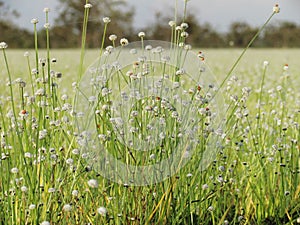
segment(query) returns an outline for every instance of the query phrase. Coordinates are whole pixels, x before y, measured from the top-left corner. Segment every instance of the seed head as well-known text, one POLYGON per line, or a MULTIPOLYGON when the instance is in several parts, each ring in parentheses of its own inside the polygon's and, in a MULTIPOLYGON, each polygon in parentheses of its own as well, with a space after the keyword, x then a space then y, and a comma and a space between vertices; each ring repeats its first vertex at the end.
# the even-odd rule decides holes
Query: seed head
POLYGON ((273 8, 273 12, 275 13, 279 13, 280 11, 280 9, 279 4, 275 4, 275 6, 273 8))
POLYGON ((8 46, 5 42, 0 42, 0 49, 6 49, 8 46))
POLYGON ((32 25, 33 24, 37 24, 39 22, 38 19, 34 18, 31 20, 32 25))
POLYGON ((111 22, 111 19, 108 17, 104 17, 103 20, 104 23, 107 24, 111 22))
POLYGON ((43 9, 44 14, 45 13, 49 13, 50 12, 50 8, 47 8, 47 7, 43 9))
POLYGON ((88 3, 84 5, 84 8, 87 9, 92 8, 92 4, 88 3))
POLYGON ((128 45, 129 42, 128 41, 126 38, 122 38, 120 41, 120 43, 123 47, 124 46, 128 45))
POLYGON ((143 32, 139 32, 138 35, 138 37, 142 38, 145 37, 145 33, 143 32))
POLYGON ((111 41, 115 41, 117 39, 117 35, 113 34, 109 36, 109 40, 111 41))
POLYGON ((103 207, 100 207, 97 209, 98 213, 102 216, 106 216, 107 212, 107 209, 106 208, 102 206, 103 207))

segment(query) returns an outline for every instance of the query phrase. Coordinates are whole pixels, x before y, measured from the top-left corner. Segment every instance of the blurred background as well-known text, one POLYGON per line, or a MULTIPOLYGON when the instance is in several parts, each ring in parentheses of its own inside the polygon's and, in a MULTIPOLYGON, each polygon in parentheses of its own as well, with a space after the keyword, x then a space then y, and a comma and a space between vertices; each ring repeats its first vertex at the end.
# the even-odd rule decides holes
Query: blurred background
MULTIPOLYGON (((269 0, 262 1, 258 0, 249 1, 243 0, 230 0, 226 1, 214 0, 209 1, 201 0, 189 0, 187 10, 186 21, 189 25, 188 31, 189 35, 187 42, 196 47, 206 48, 245 47, 253 36, 270 15, 276 2, 280 4, 281 12, 274 17, 266 29, 252 47, 263 48, 270 47, 285 48, 300 47, 300 0, 279 1, 269 0)), ((51 48, 79 48, 81 43, 81 33, 85 0, 43 0, 39 1, 9 0, 0 0, 0 40, 9 43, 10 48, 33 48, 33 25, 29 22, 33 18, 38 18, 39 46, 45 48, 45 31, 43 27, 45 22, 45 16, 42 8, 49 7, 51 11, 49 15, 50 22, 51 48)), ((129 0, 125 1, 119 0, 89 0, 93 7, 90 12, 88 29, 87 44, 89 48, 99 48, 103 30, 102 18, 106 16, 112 17, 108 29, 108 34, 115 34, 120 38, 125 37, 132 41, 138 40, 137 33, 144 30, 147 40, 170 40, 171 32, 168 22, 175 19, 175 8, 177 12, 176 16, 178 25, 181 21, 184 9, 184 0, 173 1, 169 0, 129 0)), ((110 44, 108 38, 106 44, 110 44)))

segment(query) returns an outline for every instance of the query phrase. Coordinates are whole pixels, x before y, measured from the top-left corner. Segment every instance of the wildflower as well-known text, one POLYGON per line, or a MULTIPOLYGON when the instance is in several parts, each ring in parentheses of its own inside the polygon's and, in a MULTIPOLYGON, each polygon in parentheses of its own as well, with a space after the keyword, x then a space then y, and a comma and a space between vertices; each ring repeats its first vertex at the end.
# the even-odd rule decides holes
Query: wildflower
POLYGON ((169 26, 174 27, 176 25, 175 21, 169 21, 169 26))
POLYGON ((202 184, 202 189, 205 190, 209 188, 208 184, 204 184, 203 186, 202 184))
POLYGON ((32 25, 33 24, 37 24, 39 22, 38 19, 35 18, 31 20, 32 25))
POLYGON ((78 190, 73 190, 72 193, 73 196, 78 196, 79 193, 78 190))
POLYGON ((88 185, 93 188, 98 188, 99 184, 98 186, 98 181, 94 179, 90 179, 88 182, 88 185))
POLYGON ((102 216, 106 216, 107 212, 107 209, 106 208, 102 206, 103 207, 100 207, 97 209, 98 213, 102 216))
POLYGON ((47 8, 47 7, 43 9, 44 14, 45 13, 49 13, 50 12, 50 8, 47 8))
POLYGON ((273 8, 273 12, 275 13, 279 13, 280 11, 280 9, 279 4, 275 4, 275 6, 273 8))
POLYGON ((289 69, 289 65, 287 64, 286 64, 283 66, 283 70, 286 71, 289 69))
POLYGON ((50 23, 45 23, 44 26, 45 29, 49 29, 50 27, 50 23))
POLYGON ((87 9, 92 8, 92 4, 88 3, 84 5, 84 8, 87 9))
POLYGON ((21 189, 22 192, 27 192, 28 188, 26 186, 22 186, 21 189))
POLYGON ((124 46, 128 45, 129 42, 128 41, 126 38, 122 38, 120 41, 120 43, 123 47, 124 46))
POLYGON ((185 30, 186 29, 189 27, 187 23, 183 23, 179 26, 181 26, 181 28, 185 30))
POLYGON ((30 204, 29 206, 29 210, 32 210, 36 208, 36 205, 34 204, 30 204))
POLYGON ((107 24, 111 22, 111 19, 108 17, 104 17, 103 20, 104 23, 107 24))
POLYGON ((156 155, 154 154, 152 154, 148 157, 152 160, 154 160, 156 157, 156 155))
POLYGON ((0 42, 0 49, 6 49, 8 47, 7 43, 3 42, 0 42))
POLYGON ((184 32, 181 33, 181 37, 186 38, 187 38, 189 34, 188 33, 184 31, 184 32))
POLYGON ((143 32, 139 32, 138 35, 138 37, 142 38, 145 37, 145 33, 143 32))
POLYGON ((13 174, 17 174, 19 172, 18 168, 14 167, 16 168, 12 168, 11 171, 13 174))
POLYGON ((177 31, 181 31, 182 29, 182 27, 180 26, 176 26, 175 30, 177 31))
POLYGON ((53 193, 57 190, 54 188, 49 188, 48 191, 48 193, 53 193))
POLYGON ((72 158, 68 158, 66 161, 66 164, 71 165, 75 162, 74 161, 72 158))
POLYGON ((263 67, 266 68, 269 64, 269 62, 268 61, 264 61, 263 63, 263 67))
POLYGON ((115 41, 117 39, 117 35, 113 34, 109 36, 109 40, 111 41, 115 41))
POLYGON ((72 206, 69 204, 65 204, 63 207, 63 211, 68 212, 70 212, 72 210, 72 206))
POLYGON ((46 221, 44 221, 39 225, 51 225, 50 222, 46 221))
POLYGON ((208 211, 212 212, 214 210, 213 206, 209 206, 211 207, 208 207, 208 211))
POLYGON ((199 56, 200 60, 204 61, 205 57, 204 59, 204 53, 201 51, 198 52, 198 58, 199 56))

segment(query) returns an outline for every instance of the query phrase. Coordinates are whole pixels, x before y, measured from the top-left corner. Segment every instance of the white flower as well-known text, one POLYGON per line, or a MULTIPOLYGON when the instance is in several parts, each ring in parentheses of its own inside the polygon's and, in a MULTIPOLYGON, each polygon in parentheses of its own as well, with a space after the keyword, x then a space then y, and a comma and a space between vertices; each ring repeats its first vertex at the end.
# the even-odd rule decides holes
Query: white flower
POLYGON ((66 161, 66 164, 71 165, 75 162, 74 161, 72 158, 68 158, 66 161))
POLYGON ((32 210, 36 208, 36 205, 34 204, 30 204, 29 206, 29 210, 32 210))
POLYGON ((49 188, 48 191, 48 193, 53 193, 57 190, 54 188, 49 188))
POLYGON ((44 26, 45 29, 49 29, 50 27, 50 23, 45 23, 44 26))
POLYGON ((26 186, 22 186, 21 189, 22 192, 27 192, 28 188, 26 186))
POLYGON ((108 17, 104 17, 103 20, 104 23, 107 24, 111 22, 111 19, 108 17))
POLYGON ((181 33, 181 37, 186 38, 187 38, 189 34, 188 33, 184 31, 184 32, 181 33))
POLYGON ((33 24, 37 24, 39 22, 38 19, 35 18, 31 20, 32 25, 33 24))
POLYGON ((185 30, 186 29, 189 27, 187 23, 182 23, 181 26, 181 28, 185 30))
POLYGON ((145 37, 145 33, 143 32, 139 32, 138 35, 138 37, 142 38, 145 37))
POLYGON ((106 208, 102 206, 103 207, 99 207, 97 210, 98 212, 101 216, 105 216, 107 213, 107 209, 106 208))
POLYGON ((14 175, 15 174, 19 172, 18 168, 12 168, 11 171, 14 175))
POLYGON ((5 42, 0 42, 0 49, 6 49, 8 46, 5 42))
POLYGON ((92 8, 92 4, 88 3, 84 5, 84 8, 87 9, 92 8))
POLYGON ((72 206, 69 204, 65 204, 63 207, 63 211, 68 212, 70 212, 72 210, 72 206))
POLYGON ((44 221, 39 225, 51 225, 50 222, 46 221, 44 221))
POLYGON ((268 61, 264 61, 263 64, 263 66, 264 68, 268 66, 269 64, 269 62, 268 61))
POLYGON ((280 11, 280 9, 279 4, 275 4, 275 6, 273 8, 273 12, 275 13, 279 13, 280 11))
POLYGON ((176 25, 175 21, 169 21, 169 26, 174 27, 176 25))
POLYGON ((288 63, 287 65, 286 63, 283 67, 283 70, 286 71, 289 69, 288 63))
POLYGON ((117 35, 113 34, 109 36, 109 40, 111 41, 115 41, 117 39, 117 35))
POLYGON ((214 209, 211 205, 209 208, 208 206, 208 211, 211 211, 211 213, 214 209))
POLYGON ((98 188, 99 184, 98 186, 98 181, 94 179, 90 179, 88 182, 88 185, 93 188, 98 188))
POLYGON ((46 13, 50 12, 50 8, 47 8, 47 7, 43 9, 43 12, 46 13))
POLYGON ((123 47, 124 46, 128 45, 129 42, 128 41, 126 38, 122 38, 120 41, 120 43, 123 47))
POLYGON ((202 189, 205 190, 209 188, 208 184, 204 184, 203 186, 202 184, 202 189))
POLYGON ((73 196, 78 196, 79 193, 78 190, 73 190, 72 193, 73 196))

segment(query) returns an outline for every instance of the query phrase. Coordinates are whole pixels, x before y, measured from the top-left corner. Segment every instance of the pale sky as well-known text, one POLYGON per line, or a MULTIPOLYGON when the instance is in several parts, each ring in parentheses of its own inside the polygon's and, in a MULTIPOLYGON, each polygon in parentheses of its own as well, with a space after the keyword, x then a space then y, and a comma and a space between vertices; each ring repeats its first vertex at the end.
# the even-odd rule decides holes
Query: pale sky
MULTIPOLYGON (((258 26, 262 25, 272 12, 273 5, 278 2, 282 11, 279 14, 275 16, 273 22, 282 20, 294 22, 300 25, 300 0, 219 0, 188 0, 188 11, 189 11, 196 15, 200 22, 200 23, 209 22, 217 31, 226 31, 231 23, 236 21, 245 22, 253 26, 258 26)), ((12 8, 17 10, 22 15, 16 22, 22 27, 33 29, 29 21, 33 18, 37 18, 42 22, 44 21, 44 17, 43 8, 48 7, 51 9, 50 20, 55 18, 57 15, 57 7, 59 7, 56 0, 4 0, 4 2, 12 8)), ((154 20, 155 12, 159 11, 168 13, 169 15, 174 7, 176 0, 126 0, 129 5, 133 5, 136 9, 136 13, 134 22, 136 29, 151 24, 154 20)), ((177 0, 179 8, 182 12, 183 0, 177 0)), ((41 22, 39 26, 44 26, 41 22)))

